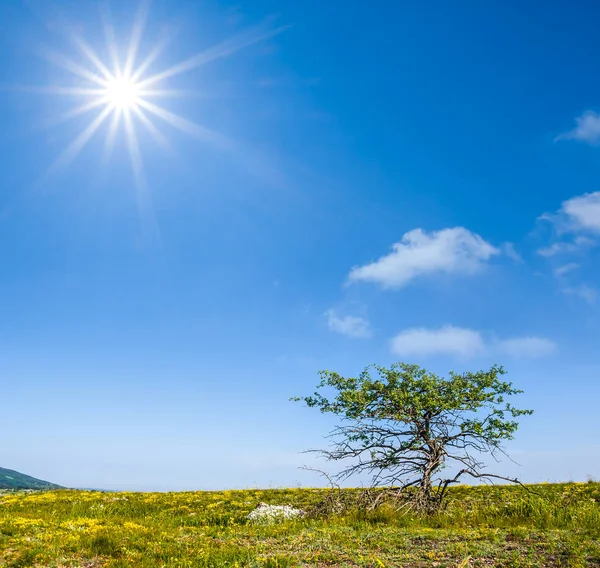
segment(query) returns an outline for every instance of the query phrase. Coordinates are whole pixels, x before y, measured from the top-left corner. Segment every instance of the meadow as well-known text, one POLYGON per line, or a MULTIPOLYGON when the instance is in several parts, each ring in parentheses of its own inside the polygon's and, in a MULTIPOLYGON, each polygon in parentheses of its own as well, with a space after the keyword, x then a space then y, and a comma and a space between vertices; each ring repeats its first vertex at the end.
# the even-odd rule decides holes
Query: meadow
MULTIPOLYGON (((265 567, 312 566, 383 567, 552 566, 600 566, 600 486, 598 482, 515 486, 453 487, 446 510, 432 516, 423 516, 406 510, 398 511, 385 504, 370 512, 351 505, 339 514, 313 514, 305 518, 267 524, 250 523, 246 517, 260 502, 293 506, 314 512, 319 501, 333 496, 332 489, 286 489, 161 493, 112 493, 66 490, 26 493, 7 493, 0 495, 0 565, 7 568, 34 567, 113 567, 265 567)), ((361 490, 341 490, 350 504, 361 490)))

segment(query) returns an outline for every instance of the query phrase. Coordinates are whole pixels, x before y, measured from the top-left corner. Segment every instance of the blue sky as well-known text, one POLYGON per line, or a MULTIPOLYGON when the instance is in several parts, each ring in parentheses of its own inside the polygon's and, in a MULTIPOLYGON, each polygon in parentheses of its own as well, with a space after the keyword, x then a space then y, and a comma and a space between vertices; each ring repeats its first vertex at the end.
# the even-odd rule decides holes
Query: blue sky
POLYGON ((114 101, 88 93, 102 69, 91 60, 89 47, 111 74, 115 69, 102 24, 110 21, 122 68, 140 15, 138 1, 15 1, 0 5, 0 261, 1 465, 70 486, 163 490, 313 484, 320 480, 297 467, 312 461, 299 451, 321 446, 334 421, 287 399, 313 392, 321 368, 355 375, 369 363, 416 362, 440 374, 503 363, 511 380, 524 391, 519 404, 535 409, 508 448, 517 462, 500 468, 527 481, 583 479, 600 474, 596 402, 599 396, 600 115, 596 4, 584 2, 410 2, 380 3, 259 0, 244 4, 155 0, 149 7, 133 68, 156 51, 141 80, 163 73, 153 96, 140 96, 144 120, 131 111, 132 121, 108 116, 84 145, 82 135, 114 101), (73 109, 99 101, 85 112, 73 109))

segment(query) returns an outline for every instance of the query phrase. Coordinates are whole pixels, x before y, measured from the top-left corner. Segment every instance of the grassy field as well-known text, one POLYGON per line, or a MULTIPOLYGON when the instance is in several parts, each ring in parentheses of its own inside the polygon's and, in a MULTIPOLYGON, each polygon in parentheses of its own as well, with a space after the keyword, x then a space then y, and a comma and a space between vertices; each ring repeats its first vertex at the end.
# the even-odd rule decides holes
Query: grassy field
POLYGON ((529 486, 529 491, 517 486, 481 487, 456 487, 452 491, 448 508, 438 516, 426 518, 395 512, 385 506, 369 514, 353 511, 337 516, 309 518, 259 526, 247 521, 247 516, 259 503, 288 504, 308 509, 328 493, 322 489, 289 489, 172 493, 106 493, 66 490, 25 494, 11 493, 0 495, 0 567, 162 567, 244 566, 267 567, 310 566, 416 567, 421 566, 600 566, 600 483, 570 483, 529 486))

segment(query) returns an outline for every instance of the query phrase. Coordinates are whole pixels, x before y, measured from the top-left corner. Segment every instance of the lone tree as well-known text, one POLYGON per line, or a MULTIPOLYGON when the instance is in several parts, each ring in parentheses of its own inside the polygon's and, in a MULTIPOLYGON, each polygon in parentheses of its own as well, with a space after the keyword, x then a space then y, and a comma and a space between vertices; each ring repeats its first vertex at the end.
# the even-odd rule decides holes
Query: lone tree
POLYGON ((519 483, 516 479, 485 472, 481 454, 505 454, 501 442, 512 439, 518 427, 517 417, 532 414, 533 410, 519 410, 504 399, 522 392, 499 378, 506 373, 501 366, 494 365, 487 371, 458 373, 450 372, 448 378, 441 378, 416 365, 397 363, 388 368, 374 365, 366 368, 357 378, 346 378, 332 371, 320 371, 321 381, 317 388, 332 391, 332 397, 328 398, 319 392, 310 397, 294 397, 293 401, 304 401, 307 405, 342 417, 342 423, 331 432, 332 445, 330 450, 314 450, 329 460, 349 460, 347 466, 334 477, 338 482, 355 474, 367 472, 372 475, 373 486, 384 485, 399 489, 414 487, 415 504, 432 513, 442 505, 448 487, 459 482, 463 477, 497 479, 519 483), (452 473, 444 475, 443 470, 452 465, 452 473), (371 378, 370 369, 375 369, 378 378, 371 378))

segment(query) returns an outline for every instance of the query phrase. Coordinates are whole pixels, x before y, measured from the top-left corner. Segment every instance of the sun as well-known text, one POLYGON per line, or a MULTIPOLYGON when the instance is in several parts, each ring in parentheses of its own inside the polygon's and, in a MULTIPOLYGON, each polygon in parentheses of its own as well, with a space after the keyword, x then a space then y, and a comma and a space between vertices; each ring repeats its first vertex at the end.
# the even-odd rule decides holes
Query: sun
POLYGON ((126 76, 116 77, 112 77, 106 81, 104 93, 107 103, 117 110, 133 110, 139 107, 143 93, 139 83, 131 77, 126 76))
POLYGON ((139 53, 148 17, 149 0, 140 0, 140 6, 129 37, 117 39, 109 17, 103 18, 105 46, 104 57, 86 41, 80 33, 71 29, 65 30, 69 39, 76 46, 79 57, 59 53, 48 48, 41 56, 68 74, 69 85, 61 86, 57 84, 40 89, 45 93, 67 97, 79 102, 52 123, 56 124, 85 115, 90 117, 89 122, 64 149, 46 171, 45 177, 67 168, 102 128, 106 133, 103 156, 104 165, 113 151, 120 135, 127 148, 134 177, 138 207, 148 218, 152 217, 152 205, 143 165, 141 141, 152 138, 164 148, 171 149, 169 142, 159 127, 159 123, 183 132, 208 144, 229 150, 236 146, 230 139, 218 132, 169 110, 165 103, 170 99, 196 93, 196 89, 184 90, 168 88, 168 80, 214 61, 230 57, 238 51, 277 35, 290 27, 283 25, 276 28, 263 24, 240 33, 172 65, 161 67, 159 61, 170 38, 165 37, 154 43, 146 53, 139 53))

